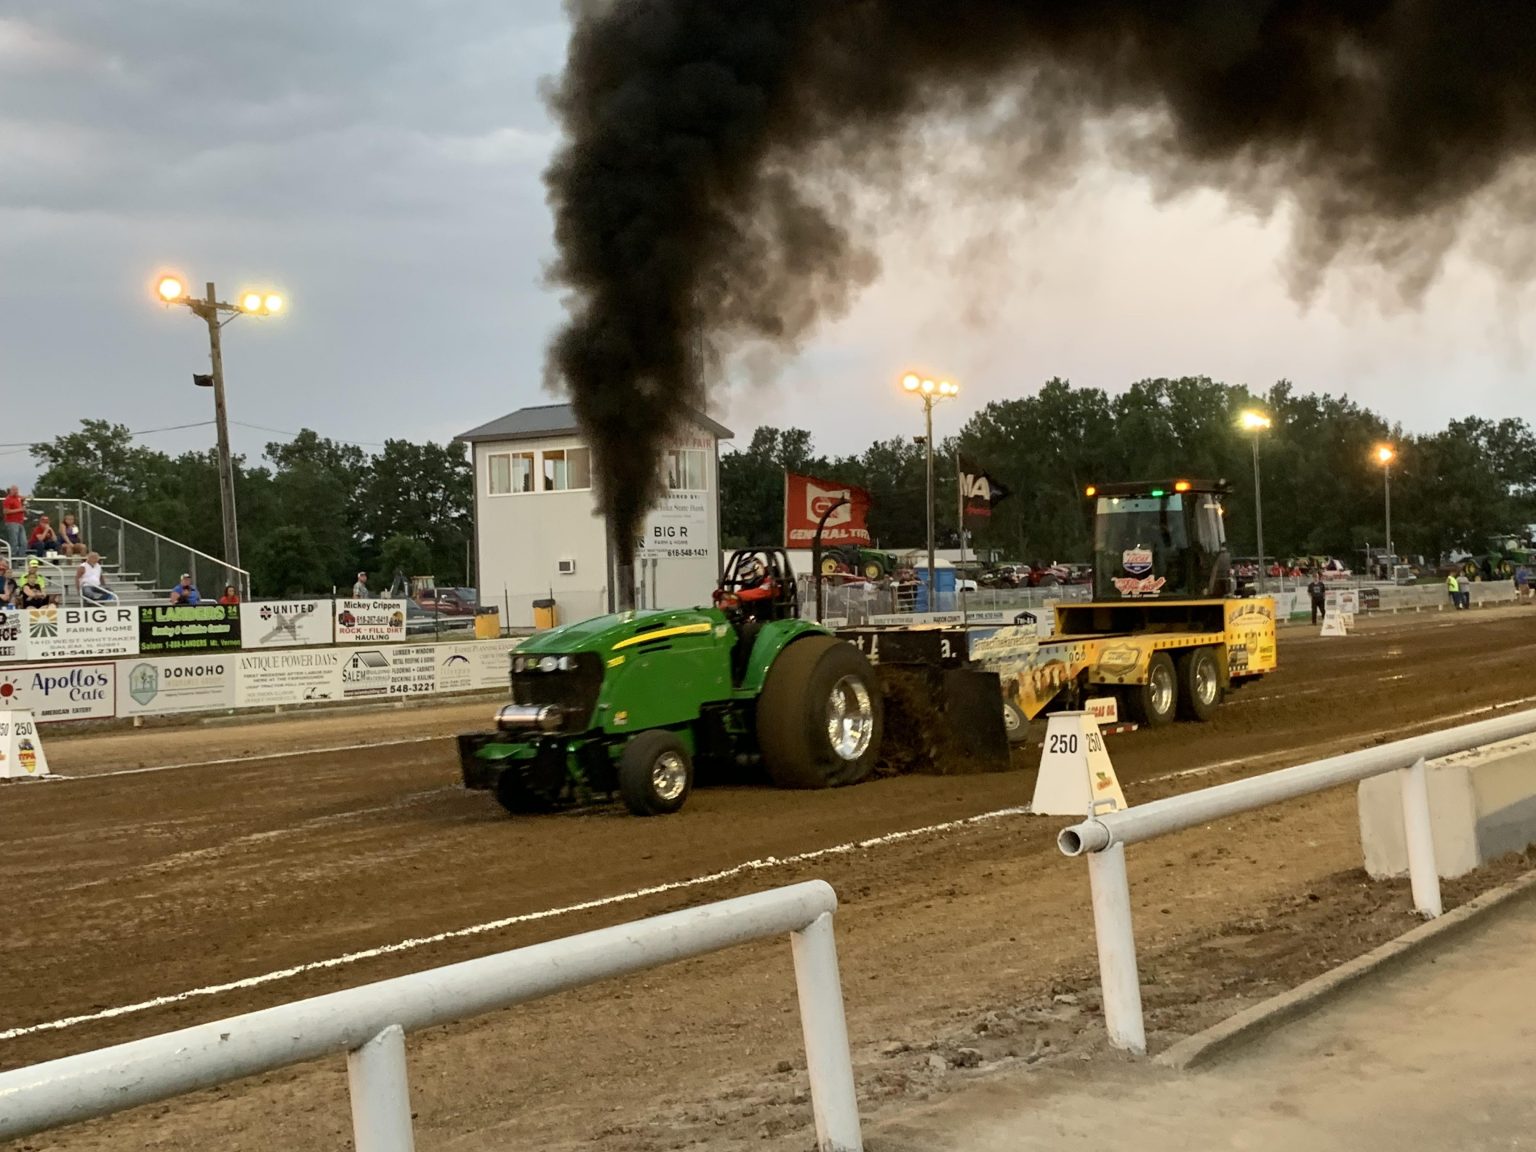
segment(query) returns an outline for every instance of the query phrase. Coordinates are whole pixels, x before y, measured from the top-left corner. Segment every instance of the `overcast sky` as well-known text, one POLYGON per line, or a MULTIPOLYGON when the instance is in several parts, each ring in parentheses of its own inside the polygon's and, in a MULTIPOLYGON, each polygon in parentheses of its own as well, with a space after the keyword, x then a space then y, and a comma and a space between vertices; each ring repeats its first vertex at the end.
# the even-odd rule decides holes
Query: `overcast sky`
MULTIPOLYGON (((248 286, 277 287, 291 298, 291 313, 277 320, 240 319, 226 329, 225 358, 235 448, 258 457, 265 441, 303 426, 370 446, 390 437, 443 439, 525 404, 547 402, 540 385, 544 346, 560 315, 558 298, 540 282, 552 242, 540 173, 556 141, 537 84, 561 68, 567 27, 557 0, 289 0, 217 5, 200 0, 0 0, 0 444, 45 440, 98 416, 142 430, 211 419, 211 396, 189 382, 206 364, 206 337, 189 312, 159 308, 151 295, 158 272, 174 269, 198 287, 213 278, 226 299, 248 286)), ((1467 414, 1536 416, 1530 373, 1536 330, 1529 293, 1497 283, 1469 255, 1454 258, 1419 310, 1382 310, 1372 290, 1339 278, 1306 310, 1284 290, 1285 219, 1257 223, 1207 194, 1159 206, 1137 178, 1099 169, 1051 205, 957 207, 887 241, 882 279, 767 383, 717 397, 716 412, 745 438, 758 422, 809 427, 824 450, 845 451, 918 428, 919 413, 895 385, 908 364, 953 376, 964 392, 938 419, 946 432, 986 400, 1026 394, 1054 374, 1117 391, 1140 376, 1202 374, 1263 387, 1282 375, 1307 389, 1348 393, 1418 431, 1467 414)), ((174 452, 212 443, 210 427, 147 436, 142 442, 174 452)), ((31 478, 29 456, 0 446, 0 480, 31 478)))

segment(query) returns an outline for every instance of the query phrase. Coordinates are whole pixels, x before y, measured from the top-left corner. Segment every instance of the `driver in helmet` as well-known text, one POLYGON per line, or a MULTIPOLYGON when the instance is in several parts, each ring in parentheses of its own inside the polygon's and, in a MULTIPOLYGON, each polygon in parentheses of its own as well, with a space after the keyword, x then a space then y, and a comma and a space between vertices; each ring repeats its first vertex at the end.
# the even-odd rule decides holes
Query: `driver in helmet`
POLYGON ((738 587, 734 590, 718 589, 715 594, 715 601, 721 608, 730 609, 744 605, 753 605, 774 600, 778 594, 778 583, 761 557, 753 557, 742 566, 737 579, 738 587))

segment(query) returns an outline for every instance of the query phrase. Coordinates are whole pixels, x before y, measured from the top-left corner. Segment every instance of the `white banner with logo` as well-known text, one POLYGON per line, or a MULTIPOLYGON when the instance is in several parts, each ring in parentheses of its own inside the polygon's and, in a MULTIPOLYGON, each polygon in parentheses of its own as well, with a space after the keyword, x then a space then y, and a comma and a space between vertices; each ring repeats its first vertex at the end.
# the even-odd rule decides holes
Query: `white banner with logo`
POLYGON ((506 688, 509 684, 511 652, 517 647, 519 640, 512 638, 440 645, 435 646, 437 691, 444 693, 462 692, 491 688, 506 688))
POLYGON ((287 652, 242 652, 234 656, 236 705, 241 708, 286 705, 337 700, 341 698, 341 666, 346 653, 335 648, 287 652))
POLYGON ((8 709, 26 709, 39 722, 108 718, 115 715, 116 663, 102 662, 21 666, 0 669, 0 711, 8 709))
POLYGON ((436 645, 391 647, 372 647, 344 650, 341 671, 342 698, 347 699, 411 696, 430 694, 437 690, 436 673, 436 645))
POLYGON ((252 601, 242 606, 242 648, 247 650, 328 645, 334 642, 335 611, 331 600, 252 601))
POLYGON ((26 641, 24 613, 18 610, 0 609, 0 663, 22 662, 26 657, 26 641))
POLYGON ((0 625, 0 661, 79 660, 137 654, 139 639, 138 615, 133 607, 120 605, 77 607, 53 607, 6 612, 4 625, 0 625))
POLYGON ((233 709, 236 705, 235 674, 239 654, 231 652, 191 656, 153 657, 120 661, 116 713, 119 717, 233 709))
POLYGON ((406 610, 404 601, 397 599, 380 599, 362 600, 345 599, 335 601, 335 642, 343 644, 352 643, 377 643, 400 642, 406 639, 406 610))

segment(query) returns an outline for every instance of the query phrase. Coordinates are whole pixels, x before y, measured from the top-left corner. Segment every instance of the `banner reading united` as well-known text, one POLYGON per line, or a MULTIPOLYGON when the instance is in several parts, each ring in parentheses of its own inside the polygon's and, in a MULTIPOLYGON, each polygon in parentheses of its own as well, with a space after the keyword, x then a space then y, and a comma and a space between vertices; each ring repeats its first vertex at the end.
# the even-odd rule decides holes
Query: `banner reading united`
POLYGON ((785 471, 785 546, 791 548, 808 548, 813 545, 821 518, 827 515, 822 537, 822 545, 867 545, 872 540, 866 524, 867 512, 871 502, 868 492, 856 486, 785 471))

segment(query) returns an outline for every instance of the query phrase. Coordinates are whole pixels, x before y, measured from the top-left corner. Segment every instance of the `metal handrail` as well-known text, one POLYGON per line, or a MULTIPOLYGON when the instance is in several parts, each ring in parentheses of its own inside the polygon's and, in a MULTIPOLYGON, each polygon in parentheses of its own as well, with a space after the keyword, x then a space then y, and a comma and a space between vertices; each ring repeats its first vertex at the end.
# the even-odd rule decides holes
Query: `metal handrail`
POLYGON ((408 1152, 414 1146, 403 1033, 439 1025, 784 932, 790 935, 819 1152, 861 1152, 862 1140, 832 924, 837 898, 829 885, 817 879, 420 972, 0 1074, 0 1140, 112 1113, 339 1052, 347 1052, 356 1152, 408 1152))
POLYGON ((231 572, 238 573, 248 581, 249 571, 183 543, 88 500, 76 497, 39 494, 35 493, 28 499, 33 499, 60 502, 73 502, 119 520, 122 524, 132 527, 153 537, 208 561, 231 572))
POLYGON ((1144 1053, 1146 1044, 1125 854, 1127 845, 1195 827, 1233 815, 1392 772, 1398 772, 1413 899, 1417 911, 1429 919, 1441 915, 1442 902, 1431 827, 1426 762, 1536 732, 1536 709, 1423 735, 1094 816, 1060 831, 1057 847, 1068 857, 1087 856, 1105 1016, 1112 1046, 1144 1053))

